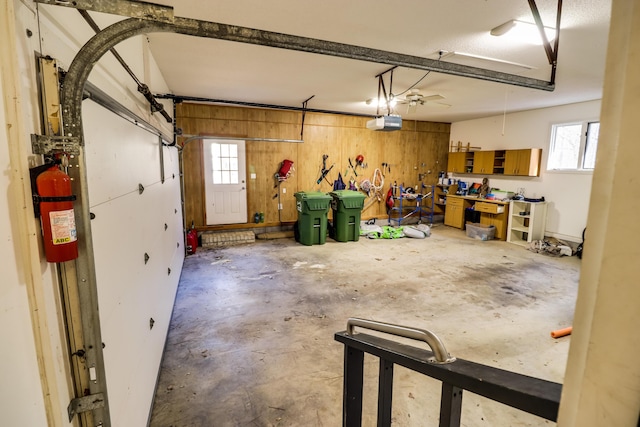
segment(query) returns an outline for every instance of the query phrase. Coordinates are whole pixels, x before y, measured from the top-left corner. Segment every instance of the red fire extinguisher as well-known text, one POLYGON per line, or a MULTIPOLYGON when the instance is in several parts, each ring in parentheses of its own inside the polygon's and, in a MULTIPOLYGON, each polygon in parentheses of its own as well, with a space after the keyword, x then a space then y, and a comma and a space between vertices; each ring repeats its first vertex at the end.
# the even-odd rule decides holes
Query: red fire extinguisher
POLYGON ((36 185, 40 203, 40 212, 41 222, 44 238, 44 247, 47 262, 63 262, 78 258, 77 234, 74 213, 71 185, 71 178, 63 172, 54 164, 36 178, 36 185))
POLYGON ((186 234, 186 242, 187 240, 186 246, 187 252, 189 255, 195 253, 197 248, 198 244, 197 232, 194 225, 194 222, 192 221, 191 229, 188 230, 186 234))

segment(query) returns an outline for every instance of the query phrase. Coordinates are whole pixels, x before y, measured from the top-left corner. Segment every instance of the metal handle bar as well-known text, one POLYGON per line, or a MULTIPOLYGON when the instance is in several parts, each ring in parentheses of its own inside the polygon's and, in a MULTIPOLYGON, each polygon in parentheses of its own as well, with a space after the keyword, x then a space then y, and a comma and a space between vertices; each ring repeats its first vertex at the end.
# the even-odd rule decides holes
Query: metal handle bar
POLYGON ((442 364, 454 362, 456 358, 450 356, 441 340, 433 333, 427 330, 404 326, 357 318, 349 318, 347 322, 347 327, 346 331, 348 335, 353 335, 353 330, 355 326, 365 328, 376 331, 425 342, 430 348, 434 354, 434 357, 429 359, 429 362, 442 364))

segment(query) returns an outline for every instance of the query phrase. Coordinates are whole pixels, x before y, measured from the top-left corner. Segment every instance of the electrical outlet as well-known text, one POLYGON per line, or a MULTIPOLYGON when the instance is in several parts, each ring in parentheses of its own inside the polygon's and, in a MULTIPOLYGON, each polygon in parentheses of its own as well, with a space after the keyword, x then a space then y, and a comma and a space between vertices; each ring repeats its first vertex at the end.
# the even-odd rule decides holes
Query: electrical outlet
POLYGON ((286 188, 282 188, 282 193, 285 194, 286 192, 286 188))
POLYGON ((282 210, 283 209, 282 205, 283 206, 282 204, 278 204, 278 210, 282 210))
POLYGON ((254 179, 253 180, 257 178, 257 177, 255 173, 251 173, 250 175, 250 179, 254 179))

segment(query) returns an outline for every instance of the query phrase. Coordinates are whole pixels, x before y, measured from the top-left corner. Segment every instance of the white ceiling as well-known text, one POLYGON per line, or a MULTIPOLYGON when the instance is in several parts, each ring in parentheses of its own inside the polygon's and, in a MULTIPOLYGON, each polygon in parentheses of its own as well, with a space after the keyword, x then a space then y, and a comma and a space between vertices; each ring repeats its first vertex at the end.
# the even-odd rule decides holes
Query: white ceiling
MULTIPOLYGON (((533 70, 496 68, 495 63, 469 64, 549 81, 551 70, 543 47, 512 42, 507 36, 497 37, 488 34, 491 29, 511 19, 534 22, 527 0, 407 0, 400 2, 373 0, 272 0, 268 1, 242 0, 227 1, 155 0, 159 4, 173 6, 175 16, 192 18, 356 45, 400 53, 437 59, 440 50, 461 52, 530 65, 533 70)), ((178 95, 300 107, 307 98, 315 96, 308 104, 308 108, 369 114, 376 114, 376 107, 364 104, 366 99, 377 97, 378 87, 376 75, 390 68, 386 65, 267 47, 163 33, 149 35, 152 52, 172 93, 178 95)), ((576 0, 564 2, 555 92, 548 92, 430 72, 417 86, 425 96, 439 94, 445 98, 439 102, 451 105, 449 109, 427 104, 408 114, 406 106, 397 106, 397 112, 407 119, 451 122, 517 111, 592 100, 601 98, 610 11, 610 0, 576 0)), ((394 70, 393 92, 398 94, 417 82, 426 72, 404 68, 394 70)), ((536 0, 545 26, 555 26, 557 0, 536 0)))

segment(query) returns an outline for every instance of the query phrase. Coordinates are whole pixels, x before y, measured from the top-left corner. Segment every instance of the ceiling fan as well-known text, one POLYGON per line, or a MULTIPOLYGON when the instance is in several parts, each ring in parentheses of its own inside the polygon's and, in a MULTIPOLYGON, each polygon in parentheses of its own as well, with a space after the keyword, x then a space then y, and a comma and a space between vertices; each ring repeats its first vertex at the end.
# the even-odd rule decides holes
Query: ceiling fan
POLYGON ((407 105, 407 113, 416 111, 418 105, 425 105, 430 107, 449 108, 451 105, 443 103, 437 101, 444 99, 444 96, 438 94, 426 96, 421 93, 419 89, 411 89, 403 98, 399 97, 395 98, 397 103, 407 105))

